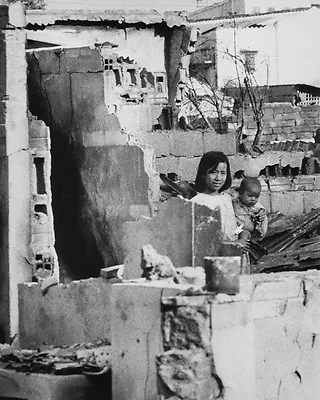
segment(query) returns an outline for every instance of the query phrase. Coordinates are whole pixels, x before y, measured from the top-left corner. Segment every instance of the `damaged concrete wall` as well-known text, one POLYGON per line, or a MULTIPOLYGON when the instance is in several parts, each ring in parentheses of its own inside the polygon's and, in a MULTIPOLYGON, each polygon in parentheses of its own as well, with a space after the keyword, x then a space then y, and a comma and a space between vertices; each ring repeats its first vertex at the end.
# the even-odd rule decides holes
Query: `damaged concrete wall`
POLYGON ((176 198, 161 204, 158 213, 152 217, 142 217, 138 221, 128 222, 124 225, 124 230, 123 245, 125 258, 124 263, 124 279, 140 278, 142 274, 141 263, 141 250, 144 245, 151 244, 158 253, 168 256, 176 267, 197 266, 202 264, 203 257, 210 255, 214 256, 219 255, 222 250, 221 219, 220 210, 211 210, 208 208, 182 199, 176 198))
POLYGON ((30 163, 28 136, 25 44, 25 34, 24 27, 25 21, 23 9, 20 3, 5 6, 3 2, 0 6, 0 140, 0 179, 1 183, 0 198, 1 239, 0 250, 0 341, 8 341, 18 332, 18 283, 31 280, 31 269, 28 263, 30 239, 30 163))
POLYGON ((112 320, 112 336, 118 345, 113 351, 113 395, 115 400, 125 398, 129 392, 132 399, 157 399, 160 394, 165 399, 203 400, 214 399, 243 400, 304 400, 316 399, 320 388, 318 379, 319 361, 319 333, 320 327, 318 313, 320 275, 318 271, 292 273, 264 274, 240 277, 240 294, 233 296, 222 295, 210 296, 181 296, 165 297, 168 290, 184 290, 178 285, 164 285, 155 288, 154 283, 144 284, 122 284, 113 286, 114 306, 112 320), (161 310, 162 326, 154 318, 161 310), (117 332, 133 332, 118 339, 117 332), (136 303, 143 298, 143 313, 136 303))
MULTIPOLYGON (((151 151, 127 145, 128 135, 122 131, 121 120, 114 113, 110 114, 106 104, 105 59, 98 48, 80 48, 74 49, 40 50, 28 53, 28 78, 29 102, 31 111, 50 126, 52 146, 52 184, 56 237, 56 247, 62 268, 62 280, 65 275, 75 279, 99 275, 100 268, 121 263, 123 259, 121 244, 122 223, 143 214, 151 212, 151 203, 159 198, 158 187, 154 183, 155 173, 151 151)), ((140 107, 134 103, 131 108, 140 107)))
POLYGON ((40 281, 54 275, 59 281, 59 271, 57 255, 54 247, 55 241, 53 213, 52 209, 51 176, 51 156, 50 151, 51 147, 50 134, 49 128, 43 122, 36 119, 29 114, 29 141, 31 182, 31 230, 30 253, 29 261, 32 266, 32 281, 40 281))
POLYGON ((77 281, 52 287, 45 293, 42 292, 41 283, 19 284, 19 339, 21 348, 32 349, 38 349, 42 347, 70 345, 77 343, 87 343, 94 342, 100 339, 111 341, 111 329, 110 325, 111 315, 111 285, 103 278, 92 278, 87 280, 77 281))

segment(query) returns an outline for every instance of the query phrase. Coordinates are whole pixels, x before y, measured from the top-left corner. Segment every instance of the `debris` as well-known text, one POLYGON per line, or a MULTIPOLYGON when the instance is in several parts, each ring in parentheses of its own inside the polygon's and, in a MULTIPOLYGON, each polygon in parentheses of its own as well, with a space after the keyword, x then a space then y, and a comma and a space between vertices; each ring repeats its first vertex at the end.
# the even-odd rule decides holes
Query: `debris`
POLYGON ((149 244, 142 246, 142 254, 141 267, 143 271, 142 277, 146 278, 148 280, 157 280, 161 279, 172 278, 175 283, 181 283, 176 270, 168 256, 158 254, 154 248, 149 244))
POLYGON ((316 209, 306 215, 298 217, 287 217, 278 213, 270 216, 268 232, 266 236, 259 244, 267 250, 268 254, 262 255, 262 257, 257 257, 257 261, 251 268, 251 273, 290 271, 304 271, 310 269, 320 269, 320 253, 319 249, 320 241, 319 231, 320 225, 320 209, 316 209))
POLYGON ((100 276, 108 280, 112 280, 113 283, 122 281, 123 275, 124 265, 122 264, 118 265, 112 266, 109 267, 103 268, 100 270, 100 276))
POLYGON ((8 349, 8 346, 2 345, 0 348, 0 364, 2 369, 12 369, 18 372, 53 374, 59 375, 84 374, 101 374, 110 370, 111 366, 111 345, 107 345, 105 341, 101 340, 94 344, 90 343, 65 347, 60 347, 50 348, 43 351, 37 350, 18 350, 8 349))

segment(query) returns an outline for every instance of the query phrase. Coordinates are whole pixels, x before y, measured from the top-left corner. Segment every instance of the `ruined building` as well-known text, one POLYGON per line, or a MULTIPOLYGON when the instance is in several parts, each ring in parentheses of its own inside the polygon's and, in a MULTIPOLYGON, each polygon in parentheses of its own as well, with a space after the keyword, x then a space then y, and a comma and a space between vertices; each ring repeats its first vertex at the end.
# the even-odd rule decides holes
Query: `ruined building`
MULTIPOLYGON (((317 146, 312 140, 320 124, 319 105, 297 107, 286 103, 265 105, 263 145, 265 152, 255 157, 239 152, 234 122, 229 120, 227 132, 219 133, 213 129, 181 130, 177 123, 186 83, 188 63, 195 36, 188 28, 183 15, 149 12, 129 13, 118 11, 95 13, 29 13, 26 20, 22 9, 17 3, 0 6, 0 83, 1 168, 0 213, 2 221, 0 315, 2 341, 33 352, 53 346, 69 346, 65 353, 80 343, 107 342, 111 357, 113 400, 159 399, 316 400, 320 389, 317 375, 319 359, 319 273, 316 268, 310 271, 239 276, 239 293, 217 295, 202 290, 203 285, 192 285, 165 280, 158 282, 141 279, 141 249, 148 244, 161 254, 169 257, 175 267, 201 268, 204 256, 237 256, 238 249, 221 240, 219 210, 212 211, 176 197, 160 204, 158 173, 175 173, 182 180, 193 181, 201 155, 208 150, 222 150, 228 155, 234 173, 260 176, 263 188, 261 201, 268 210, 298 216, 318 206, 320 185, 317 146), (105 267, 124 265, 125 277, 132 280, 113 284, 103 276, 105 267)), ((94 383, 82 374, 60 376, 49 373, 0 368, 0 397, 31 399, 58 398, 99 398, 94 390, 110 384, 110 376, 94 383)), ((255 128, 252 114, 248 108, 244 121, 249 142, 254 137, 255 128)), ((55 371, 65 370, 63 365, 54 361, 55 371)))

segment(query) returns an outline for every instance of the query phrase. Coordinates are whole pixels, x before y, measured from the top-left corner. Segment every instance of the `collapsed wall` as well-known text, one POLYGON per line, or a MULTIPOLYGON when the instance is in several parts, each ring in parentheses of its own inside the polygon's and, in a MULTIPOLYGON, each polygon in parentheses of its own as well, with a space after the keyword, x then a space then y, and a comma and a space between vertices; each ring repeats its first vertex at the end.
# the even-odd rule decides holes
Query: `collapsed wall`
MULTIPOLYGON (((127 146, 127 135, 123 133, 117 115, 109 113, 106 103, 106 93, 111 96, 112 91, 108 92, 110 81, 105 72, 105 61, 99 49, 82 48, 78 49, 41 50, 27 53, 29 70, 28 78, 30 110, 50 126, 52 146, 52 197, 55 221, 56 247, 62 268, 62 280, 65 274, 74 279, 99 275, 100 269, 105 266, 118 264, 123 261, 123 252, 121 243, 123 222, 151 212, 151 202, 158 198, 156 185, 151 183, 155 175, 151 150, 143 151, 135 145, 127 146)), ((148 108, 147 104, 129 104, 135 109, 148 108)))

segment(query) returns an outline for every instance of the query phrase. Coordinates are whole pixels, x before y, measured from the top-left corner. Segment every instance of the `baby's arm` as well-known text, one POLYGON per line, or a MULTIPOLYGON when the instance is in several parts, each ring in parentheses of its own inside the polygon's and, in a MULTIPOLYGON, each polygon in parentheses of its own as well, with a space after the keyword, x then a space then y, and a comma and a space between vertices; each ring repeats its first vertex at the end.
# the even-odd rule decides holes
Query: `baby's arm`
POLYGON ((268 224, 267 214, 265 209, 262 207, 261 207, 258 212, 255 216, 255 230, 258 234, 260 240, 261 239, 266 235, 268 224))

